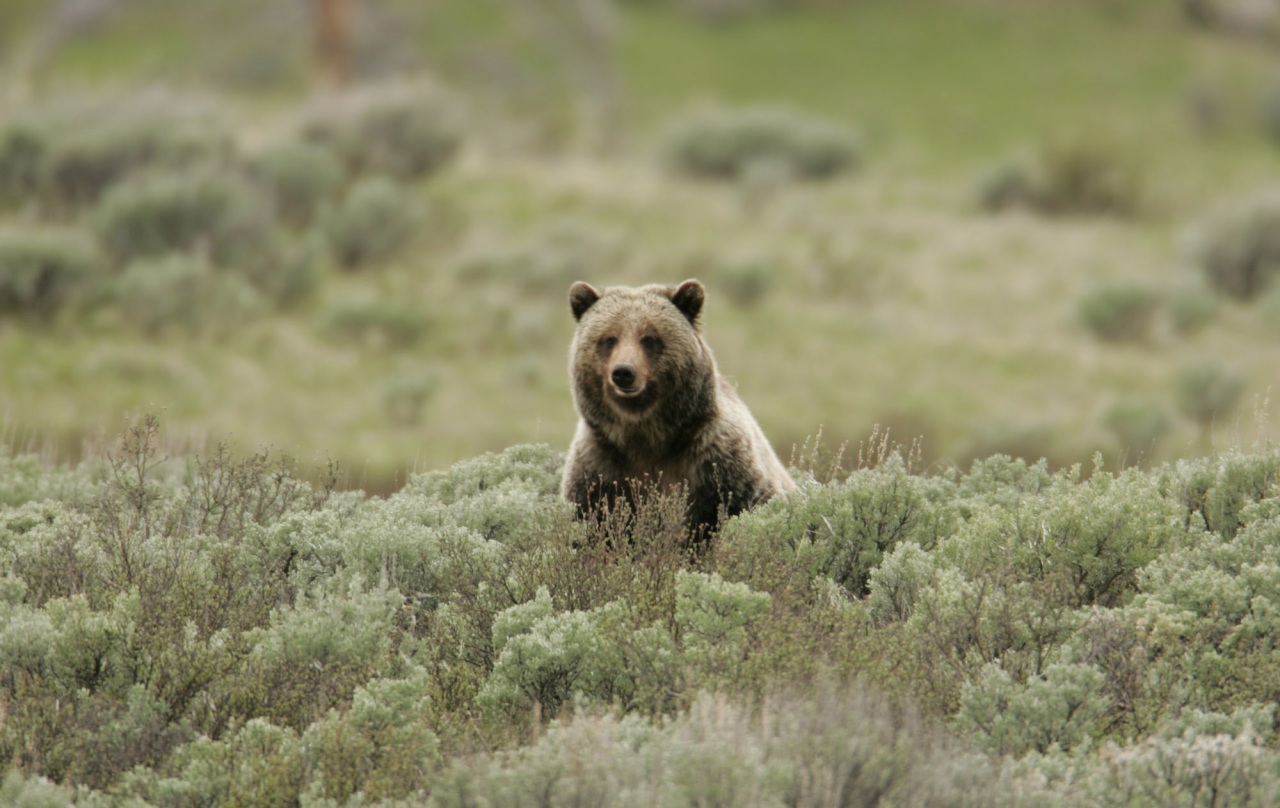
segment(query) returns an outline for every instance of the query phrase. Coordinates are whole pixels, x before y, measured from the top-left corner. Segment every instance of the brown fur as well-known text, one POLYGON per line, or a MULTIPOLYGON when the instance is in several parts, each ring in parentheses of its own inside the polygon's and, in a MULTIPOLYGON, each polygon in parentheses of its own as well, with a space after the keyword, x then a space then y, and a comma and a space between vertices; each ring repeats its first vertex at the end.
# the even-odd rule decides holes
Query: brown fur
POLYGON ((570 373, 579 422, 568 456, 560 492, 583 516, 652 485, 683 486, 688 500, 687 521, 694 531, 714 530, 721 512, 732 515, 796 487, 733 386, 719 374, 712 352, 700 333, 698 318, 706 294, 700 282, 691 279, 677 286, 612 287, 600 292, 582 281, 570 287, 570 306, 578 324, 570 352, 570 373))

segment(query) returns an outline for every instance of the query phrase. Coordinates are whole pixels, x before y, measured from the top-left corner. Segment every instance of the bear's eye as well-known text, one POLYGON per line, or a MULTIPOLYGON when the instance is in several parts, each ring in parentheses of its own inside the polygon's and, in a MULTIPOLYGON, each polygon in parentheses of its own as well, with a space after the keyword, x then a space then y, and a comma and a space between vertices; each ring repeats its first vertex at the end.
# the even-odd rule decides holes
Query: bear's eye
POLYGON ((618 338, 610 336, 599 339, 598 346, 601 351, 606 352, 612 351, 617 344, 618 338))
POLYGON ((643 349, 650 354, 655 354, 661 351, 663 345, 661 340, 655 336, 646 336, 641 338, 640 342, 643 349))

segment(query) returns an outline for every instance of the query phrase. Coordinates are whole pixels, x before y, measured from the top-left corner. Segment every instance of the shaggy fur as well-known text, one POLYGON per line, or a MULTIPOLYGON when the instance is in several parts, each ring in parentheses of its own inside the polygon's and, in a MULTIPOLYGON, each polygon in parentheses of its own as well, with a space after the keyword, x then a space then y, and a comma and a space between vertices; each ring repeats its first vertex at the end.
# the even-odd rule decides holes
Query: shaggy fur
POLYGON ((733 386, 719 374, 712 352, 700 333, 698 319, 706 294, 701 283, 692 279, 677 286, 611 287, 601 292, 583 282, 573 284, 568 297, 578 326, 570 349, 570 371, 574 399, 580 418, 565 469, 561 491, 583 516, 654 485, 683 486, 688 498, 687 522, 693 531, 715 530, 720 513, 736 514, 774 496, 794 490, 794 483, 733 386))

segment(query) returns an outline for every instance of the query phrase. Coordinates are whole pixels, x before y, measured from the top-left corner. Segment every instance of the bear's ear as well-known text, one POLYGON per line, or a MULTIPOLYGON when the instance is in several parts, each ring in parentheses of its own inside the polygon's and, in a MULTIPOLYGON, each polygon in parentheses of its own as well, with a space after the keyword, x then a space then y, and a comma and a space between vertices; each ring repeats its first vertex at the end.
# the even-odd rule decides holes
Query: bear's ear
POLYGON ((579 281, 570 286, 569 297, 572 312, 576 321, 580 320, 587 310, 600 299, 600 293, 592 286, 584 282, 579 281))
POLYGON ((690 279, 680 284, 671 295, 672 302, 685 316, 690 322, 696 324, 697 318, 702 308, 705 298, 705 290, 703 286, 698 280, 690 279))

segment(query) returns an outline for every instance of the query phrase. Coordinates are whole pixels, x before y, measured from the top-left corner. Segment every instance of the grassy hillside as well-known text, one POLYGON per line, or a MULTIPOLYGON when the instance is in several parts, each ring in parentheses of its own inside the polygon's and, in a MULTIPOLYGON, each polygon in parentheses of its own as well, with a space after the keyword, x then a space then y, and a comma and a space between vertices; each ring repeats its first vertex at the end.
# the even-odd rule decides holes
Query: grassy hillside
MULTIPOLYGON (((131 413, 162 409, 173 437, 196 447, 227 439, 244 452, 272 446, 311 461, 338 459, 347 485, 387 492, 418 471, 527 440, 566 445, 574 423, 563 368, 571 327, 563 292, 575 278, 604 284, 701 277, 709 286, 706 330, 719 359, 784 455, 820 430, 834 443, 859 440, 879 423, 904 440, 920 436, 928 463, 960 463, 1000 450, 1065 465, 1103 451, 1109 465, 1189 456, 1267 436, 1278 424, 1266 400, 1277 366, 1274 294, 1241 302, 1210 292, 1187 247, 1189 233, 1221 207, 1275 184, 1277 148, 1257 122, 1275 56, 1191 28, 1172 3, 1061 4, 869 2, 745 18, 727 26, 705 26, 661 3, 628 3, 620 8, 615 46, 622 139, 604 152, 578 148, 568 68, 535 37, 473 4, 383 5, 380 53, 402 53, 413 70, 431 68, 451 86, 463 120, 455 158, 420 178, 360 167, 321 206, 342 205, 356 180, 389 173, 406 182, 404 207, 416 210, 410 242, 353 270, 343 268, 321 212, 301 224, 266 217, 272 272, 295 271, 300 287, 286 294, 239 259, 212 262, 248 277, 253 295, 223 289, 202 314, 140 328, 158 293, 120 260, 94 265, 100 288, 43 322, 0 316, 0 428, 10 443, 70 458, 111 440, 131 413), (659 158, 668 124, 691 106, 784 105, 860 131, 862 168, 825 182, 697 182, 670 173, 659 158), (979 176, 1017 170, 1019 154, 1041 154, 1066 179, 1123 176, 1124 211, 1059 215, 1023 209, 989 212, 979 203, 979 176), (1138 287, 1150 304, 1135 338, 1100 339, 1081 313, 1086 300, 1118 286, 1138 287), (1196 415, 1178 385, 1208 360, 1242 388, 1235 400, 1196 415), (1196 118, 1191 97, 1214 110, 1196 118)), ((301 121, 325 104, 298 99, 307 84, 305 28, 286 12, 184 12, 140 1, 33 62, 20 60, 24 38, 9 38, 10 122, 65 106, 87 90, 127 107, 135 84, 163 78, 209 98, 200 114, 233 145, 215 158, 249 175, 260 155, 301 140, 301 121), (274 57, 252 83, 220 69, 220 58, 247 66, 274 57)), ((2 213, 6 231, 67 225, 105 239, 101 212, 26 199, 2 213)), ((44 18, 28 3, 5 11, 13 32, 44 18)))
POLYGON ((694 554, 685 549, 679 500, 659 497, 593 526, 574 521, 555 491, 563 454, 547 446, 521 445, 418 476, 385 500, 297 481, 294 469, 265 455, 240 460, 225 451, 164 459, 156 420, 137 421, 110 455, 71 468, 0 453, 0 754, 6 762, 0 800, 17 805, 604 805, 1272 805, 1280 794, 1275 707, 1280 691, 1277 631, 1280 454, 1271 446, 1126 473, 1061 471, 995 456, 955 475, 920 475, 915 457, 881 439, 859 447, 857 469, 828 479, 830 459, 813 451, 796 471, 799 492, 729 521, 713 543, 694 554))

